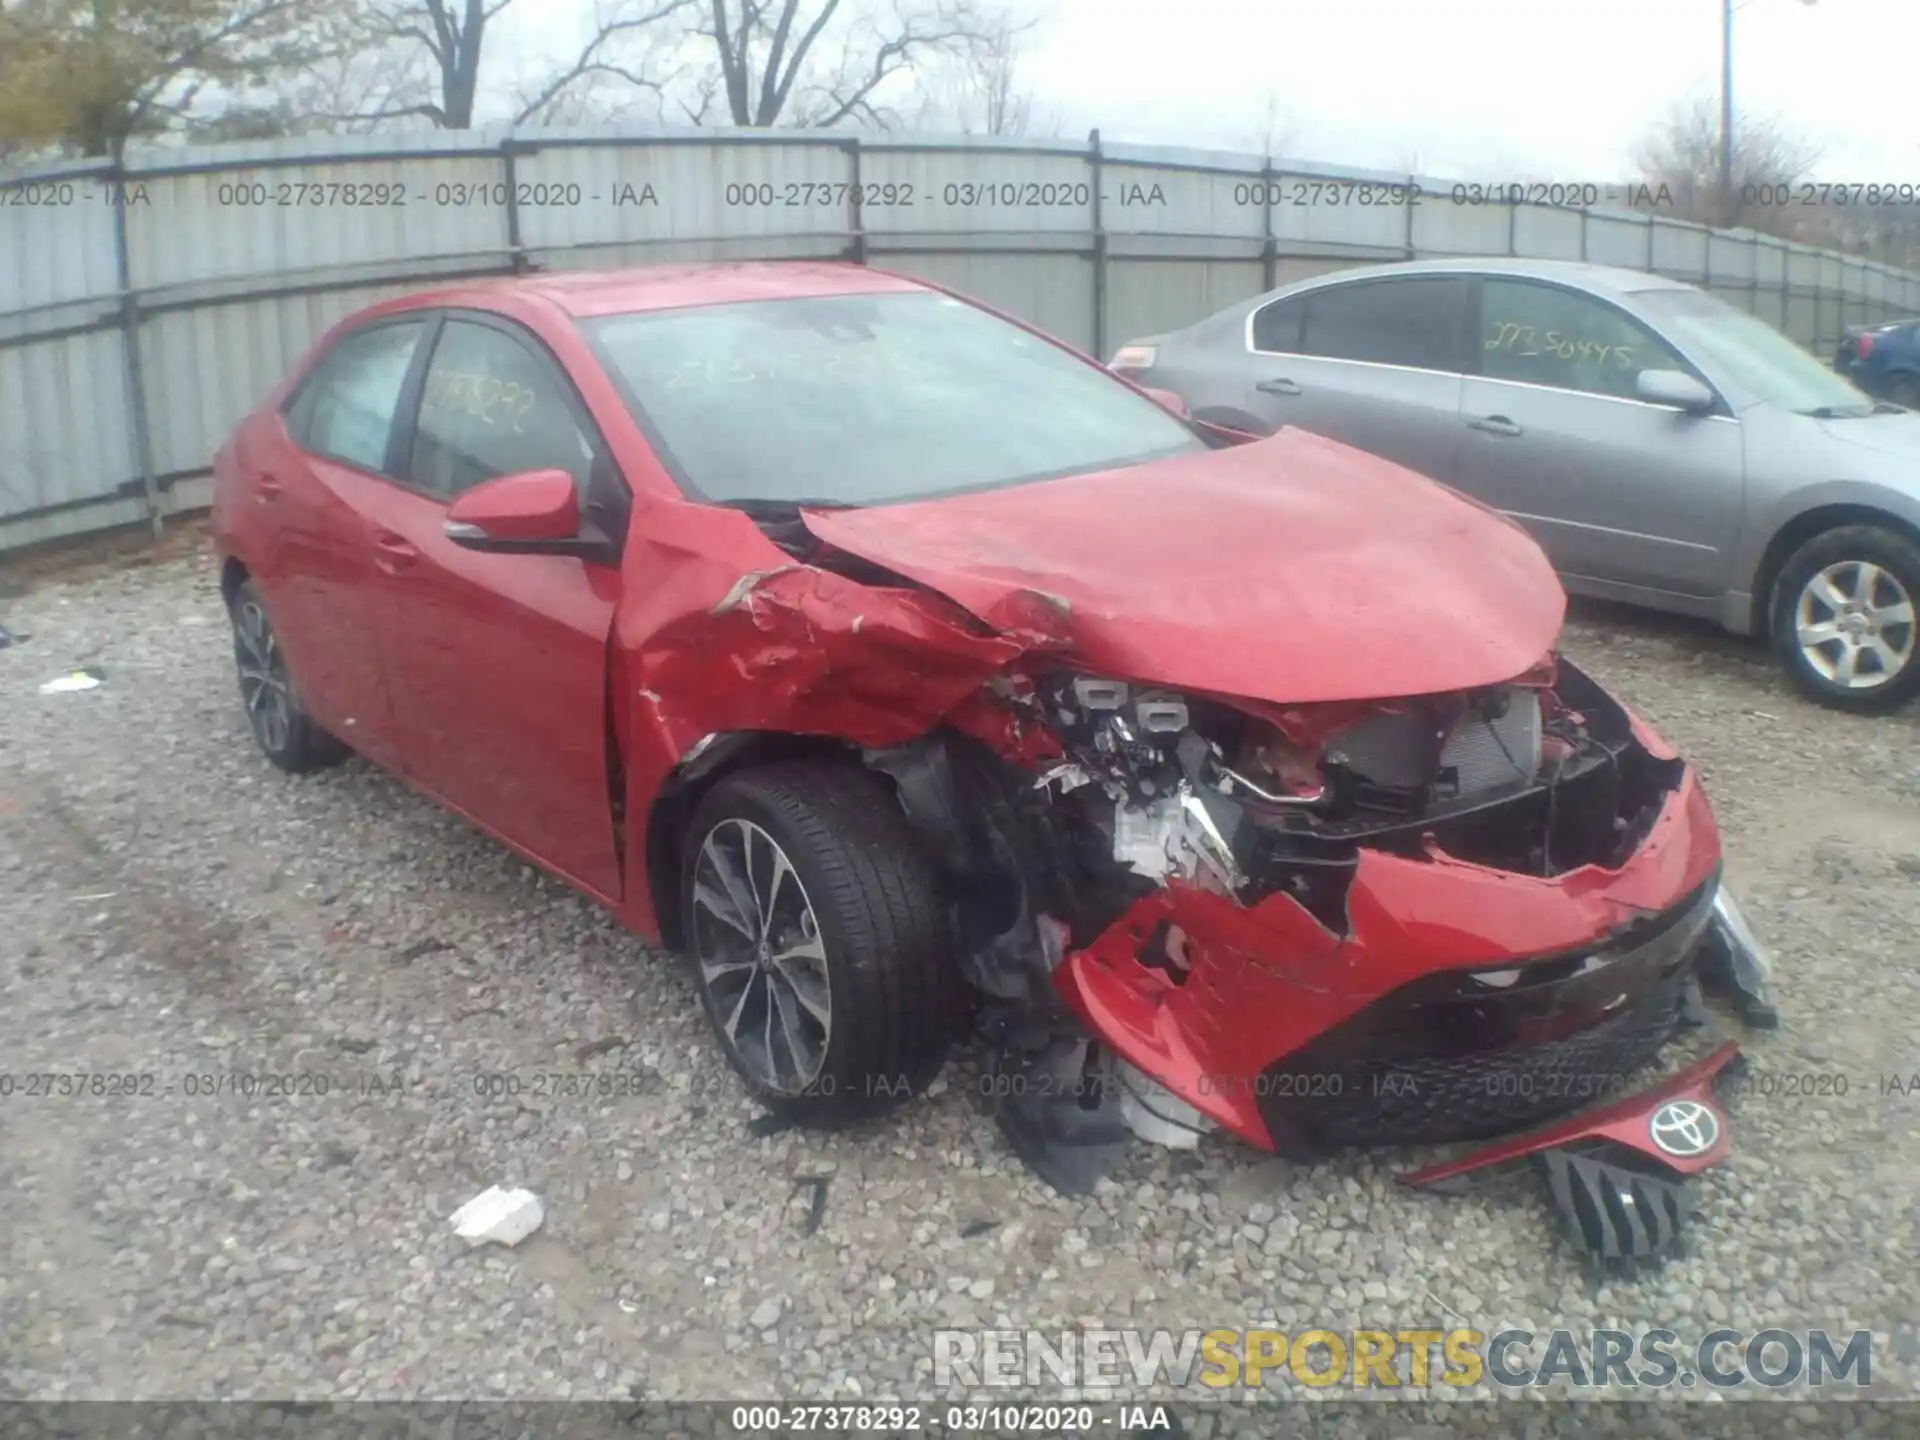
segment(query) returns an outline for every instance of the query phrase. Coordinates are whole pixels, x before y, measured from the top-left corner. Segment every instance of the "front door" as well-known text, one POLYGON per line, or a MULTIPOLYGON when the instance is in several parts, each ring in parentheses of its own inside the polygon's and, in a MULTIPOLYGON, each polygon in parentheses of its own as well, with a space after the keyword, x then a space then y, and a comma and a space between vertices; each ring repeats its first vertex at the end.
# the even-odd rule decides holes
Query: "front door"
POLYGON ((1649 329, 1617 307, 1584 292, 1530 280, 1489 278, 1482 281, 1476 374, 1465 380, 1457 485, 1527 526, 1563 576, 1693 597, 1716 596, 1729 586, 1743 496, 1744 475, 1741 424, 1729 414, 1692 415, 1637 399, 1636 377, 1646 369, 1694 370, 1649 329))
POLYGON ((583 496, 606 452, 569 381, 536 340, 504 321, 448 317, 437 334, 414 415, 404 486, 392 486, 369 519, 382 614, 382 656, 408 775, 450 805, 592 892, 616 900, 622 892, 611 803, 608 722, 608 642, 619 586, 618 570, 572 557, 477 553, 452 543, 442 532, 447 505, 459 492, 496 476, 550 468, 572 472, 583 496))

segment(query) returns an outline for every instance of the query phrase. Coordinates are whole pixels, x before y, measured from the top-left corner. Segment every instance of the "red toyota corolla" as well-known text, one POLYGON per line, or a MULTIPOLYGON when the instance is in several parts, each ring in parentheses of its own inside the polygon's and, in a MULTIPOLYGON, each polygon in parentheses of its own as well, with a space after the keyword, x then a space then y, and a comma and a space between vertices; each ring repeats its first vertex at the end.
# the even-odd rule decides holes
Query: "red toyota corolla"
POLYGON ((983 1083, 1013 1144, 1058 1186, 1084 1187, 1126 1131, 1177 1144, 1215 1126, 1291 1154, 1350 1144, 1489 1137, 1605 1097, 1662 1050, 1703 974, 1764 1023, 1763 971, 1720 881, 1717 832, 1694 772, 1554 648, 1565 603, 1549 564, 1517 526, 1412 472, 1300 432, 1258 439, 1197 423, 1036 331, 923 283, 854 266, 763 263, 548 275, 452 288, 373 306, 336 327, 219 452, 214 520, 248 719, 269 760, 301 772, 356 752, 398 774, 692 960, 719 1041, 755 1097, 797 1120, 867 1114, 922 1087, 969 1029, 988 1044, 983 1083))

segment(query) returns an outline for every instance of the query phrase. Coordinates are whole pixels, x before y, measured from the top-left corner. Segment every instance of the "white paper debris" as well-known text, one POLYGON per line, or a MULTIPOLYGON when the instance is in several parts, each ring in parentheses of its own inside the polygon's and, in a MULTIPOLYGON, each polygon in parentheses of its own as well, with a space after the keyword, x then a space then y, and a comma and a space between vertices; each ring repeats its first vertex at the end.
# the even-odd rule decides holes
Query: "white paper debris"
POLYGON ((491 1242, 513 1247, 541 1226, 544 1219, 544 1207, 535 1193, 524 1189, 506 1190, 494 1185, 463 1205, 450 1217, 457 1233, 472 1246, 491 1242))
POLYGON ((43 683, 39 688, 39 693, 45 695, 88 690, 98 687, 104 678, 98 670, 80 668, 43 683))

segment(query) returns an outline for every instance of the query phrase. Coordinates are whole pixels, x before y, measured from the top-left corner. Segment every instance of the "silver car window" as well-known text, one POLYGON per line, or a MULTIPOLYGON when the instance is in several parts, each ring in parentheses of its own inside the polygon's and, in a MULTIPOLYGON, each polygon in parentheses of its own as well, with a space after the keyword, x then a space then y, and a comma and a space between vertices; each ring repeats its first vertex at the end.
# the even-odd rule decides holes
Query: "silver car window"
POLYGON ((1285 354, 1299 353, 1307 297, 1295 296, 1275 301, 1261 308, 1253 317, 1251 331, 1253 348, 1261 352, 1285 354))
POLYGON ((1575 291, 1521 280, 1489 278, 1483 282, 1478 353, 1480 372, 1485 377, 1619 398, 1634 398, 1640 371, 1676 369, 1691 373, 1693 368, 1651 331, 1611 304, 1575 291))
POLYGON ((1338 285, 1307 292, 1300 352, 1312 356, 1441 371, 1459 371, 1462 367, 1460 333, 1466 295, 1466 281, 1457 277, 1424 276, 1338 285))

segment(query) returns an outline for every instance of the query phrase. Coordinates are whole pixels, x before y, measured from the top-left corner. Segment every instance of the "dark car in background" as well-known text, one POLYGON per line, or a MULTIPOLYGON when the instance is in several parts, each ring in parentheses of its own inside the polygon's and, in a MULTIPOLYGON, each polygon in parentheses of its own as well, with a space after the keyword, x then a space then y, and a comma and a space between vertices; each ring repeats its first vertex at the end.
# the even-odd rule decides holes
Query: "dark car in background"
POLYGON ((1834 356, 1834 370, 1868 394, 1897 403, 1908 409, 1920 409, 1920 318, 1909 319, 1848 327, 1845 337, 1834 356))

